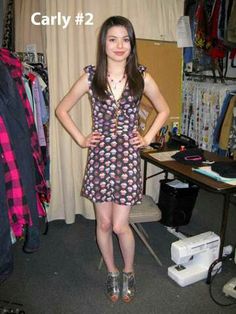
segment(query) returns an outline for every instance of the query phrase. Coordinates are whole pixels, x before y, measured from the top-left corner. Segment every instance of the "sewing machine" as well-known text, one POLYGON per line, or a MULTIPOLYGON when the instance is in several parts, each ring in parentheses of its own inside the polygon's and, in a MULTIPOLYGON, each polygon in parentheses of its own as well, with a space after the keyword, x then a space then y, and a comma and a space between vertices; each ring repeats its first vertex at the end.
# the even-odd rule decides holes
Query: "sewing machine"
MULTIPOLYGON (((177 264, 168 268, 168 275, 174 280, 181 286, 183 287, 196 282, 203 279, 207 277, 209 266, 218 258, 220 245, 220 237, 213 232, 209 231, 195 236, 182 239, 172 243, 171 248, 171 258, 177 264)), ((215 265, 212 273, 214 274, 221 266, 221 262, 215 265)))
MULTIPOLYGON (((226 283, 223 287, 223 292, 226 296, 230 296, 234 298, 236 298, 236 277, 234 277, 226 283)), ((235 248, 235 253, 234 262, 236 265, 236 250, 235 248)))

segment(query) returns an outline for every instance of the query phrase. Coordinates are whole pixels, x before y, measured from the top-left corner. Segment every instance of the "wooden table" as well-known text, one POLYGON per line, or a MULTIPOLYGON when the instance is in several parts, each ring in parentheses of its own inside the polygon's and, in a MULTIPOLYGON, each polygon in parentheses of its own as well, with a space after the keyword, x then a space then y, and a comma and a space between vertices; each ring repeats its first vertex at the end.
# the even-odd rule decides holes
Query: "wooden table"
MULTIPOLYGON (((220 245, 219 258, 222 258, 223 250, 225 239, 229 209, 230 201, 231 194, 236 193, 236 186, 230 185, 213 179, 207 176, 197 173, 192 170, 193 166, 189 165, 183 164, 174 160, 160 161, 153 157, 153 154, 158 152, 157 150, 151 151, 145 149, 141 151, 141 157, 144 161, 143 186, 143 195, 146 191, 146 180, 151 177, 160 174, 160 172, 149 177, 147 177, 147 168, 148 162, 162 169, 165 173, 167 178, 168 173, 172 174, 176 177, 182 180, 195 184, 201 188, 213 193, 222 194, 224 198, 222 214, 221 222, 220 237, 221 241, 220 245)), ((204 156, 206 160, 213 161, 221 161, 225 160, 230 162, 231 160, 225 157, 222 157, 210 152, 205 151, 204 156)))

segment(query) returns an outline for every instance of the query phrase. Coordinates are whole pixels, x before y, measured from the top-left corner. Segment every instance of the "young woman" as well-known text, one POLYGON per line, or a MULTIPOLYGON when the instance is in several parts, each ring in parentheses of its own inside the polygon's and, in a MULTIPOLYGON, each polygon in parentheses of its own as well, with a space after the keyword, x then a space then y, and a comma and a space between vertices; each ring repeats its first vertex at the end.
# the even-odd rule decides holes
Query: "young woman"
POLYGON ((120 295, 120 274, 114 260, 112 236, 113 231, 118 237, 124 263, 122 282, 122 290, 121 294, 123 301, 130 302, 133 298, 135 293, 134 258, 135 244, 133 234, 129 224, 129 214, 132 205, 142 202, 142 186, 139 149, 149 144, 165 122, 169 114, 169 108, 158 87, 144 66, 138 65, 136 50, 136 45, 134 29, 130 21, 122 16, 114 16, 107 19, 102 25, 98 39, 97 63, 96 67, 91 65, 87 66, 84 73, 58 105, 56 112, 58 118, 77 143, 83 148, 89 148, 87 164, 82 191, 82 195, 88 198, 94 203, 97 223, 97 241, 108 270, 106 286, 106 292, 111 301, 116 302, 120 295), (93 118, 93 132, 86 136, 82 133, 71 119, 69 112, 72 107, 85 93, 89 93, 91 98, 93 118), (138 131, 139 104, 143 93, 150 99, 158 114, 147 134, 143 138, 138 131))

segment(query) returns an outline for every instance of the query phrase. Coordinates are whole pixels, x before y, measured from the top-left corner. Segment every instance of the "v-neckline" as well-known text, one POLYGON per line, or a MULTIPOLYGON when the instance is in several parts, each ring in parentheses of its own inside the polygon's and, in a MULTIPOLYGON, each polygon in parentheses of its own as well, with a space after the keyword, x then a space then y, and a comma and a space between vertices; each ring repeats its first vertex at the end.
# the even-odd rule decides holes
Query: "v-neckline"
POLYGON ((108 81, 108 89, 107 89, 110 95, 116 103, 119 102, 122 97, 125 90, 126 90, 127 84, 127 80, 126 80, 123 88, 119 98, 117 99, 116 99, 109 83, 108 81))

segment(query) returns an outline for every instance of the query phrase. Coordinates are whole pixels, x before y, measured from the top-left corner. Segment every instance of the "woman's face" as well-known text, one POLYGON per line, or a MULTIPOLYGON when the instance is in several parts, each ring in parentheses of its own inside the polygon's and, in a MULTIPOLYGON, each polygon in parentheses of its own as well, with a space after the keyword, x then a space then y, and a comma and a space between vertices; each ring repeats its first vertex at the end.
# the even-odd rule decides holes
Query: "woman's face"
POLYGON ((121 26, 113 26, 108 30, 106 38, 106 50, 107 58, 113 61, 119 62, 126 61, 126 60, 129 55, 131 51, 130 39, 129 38, 128 33, 125 27, 121 26))

